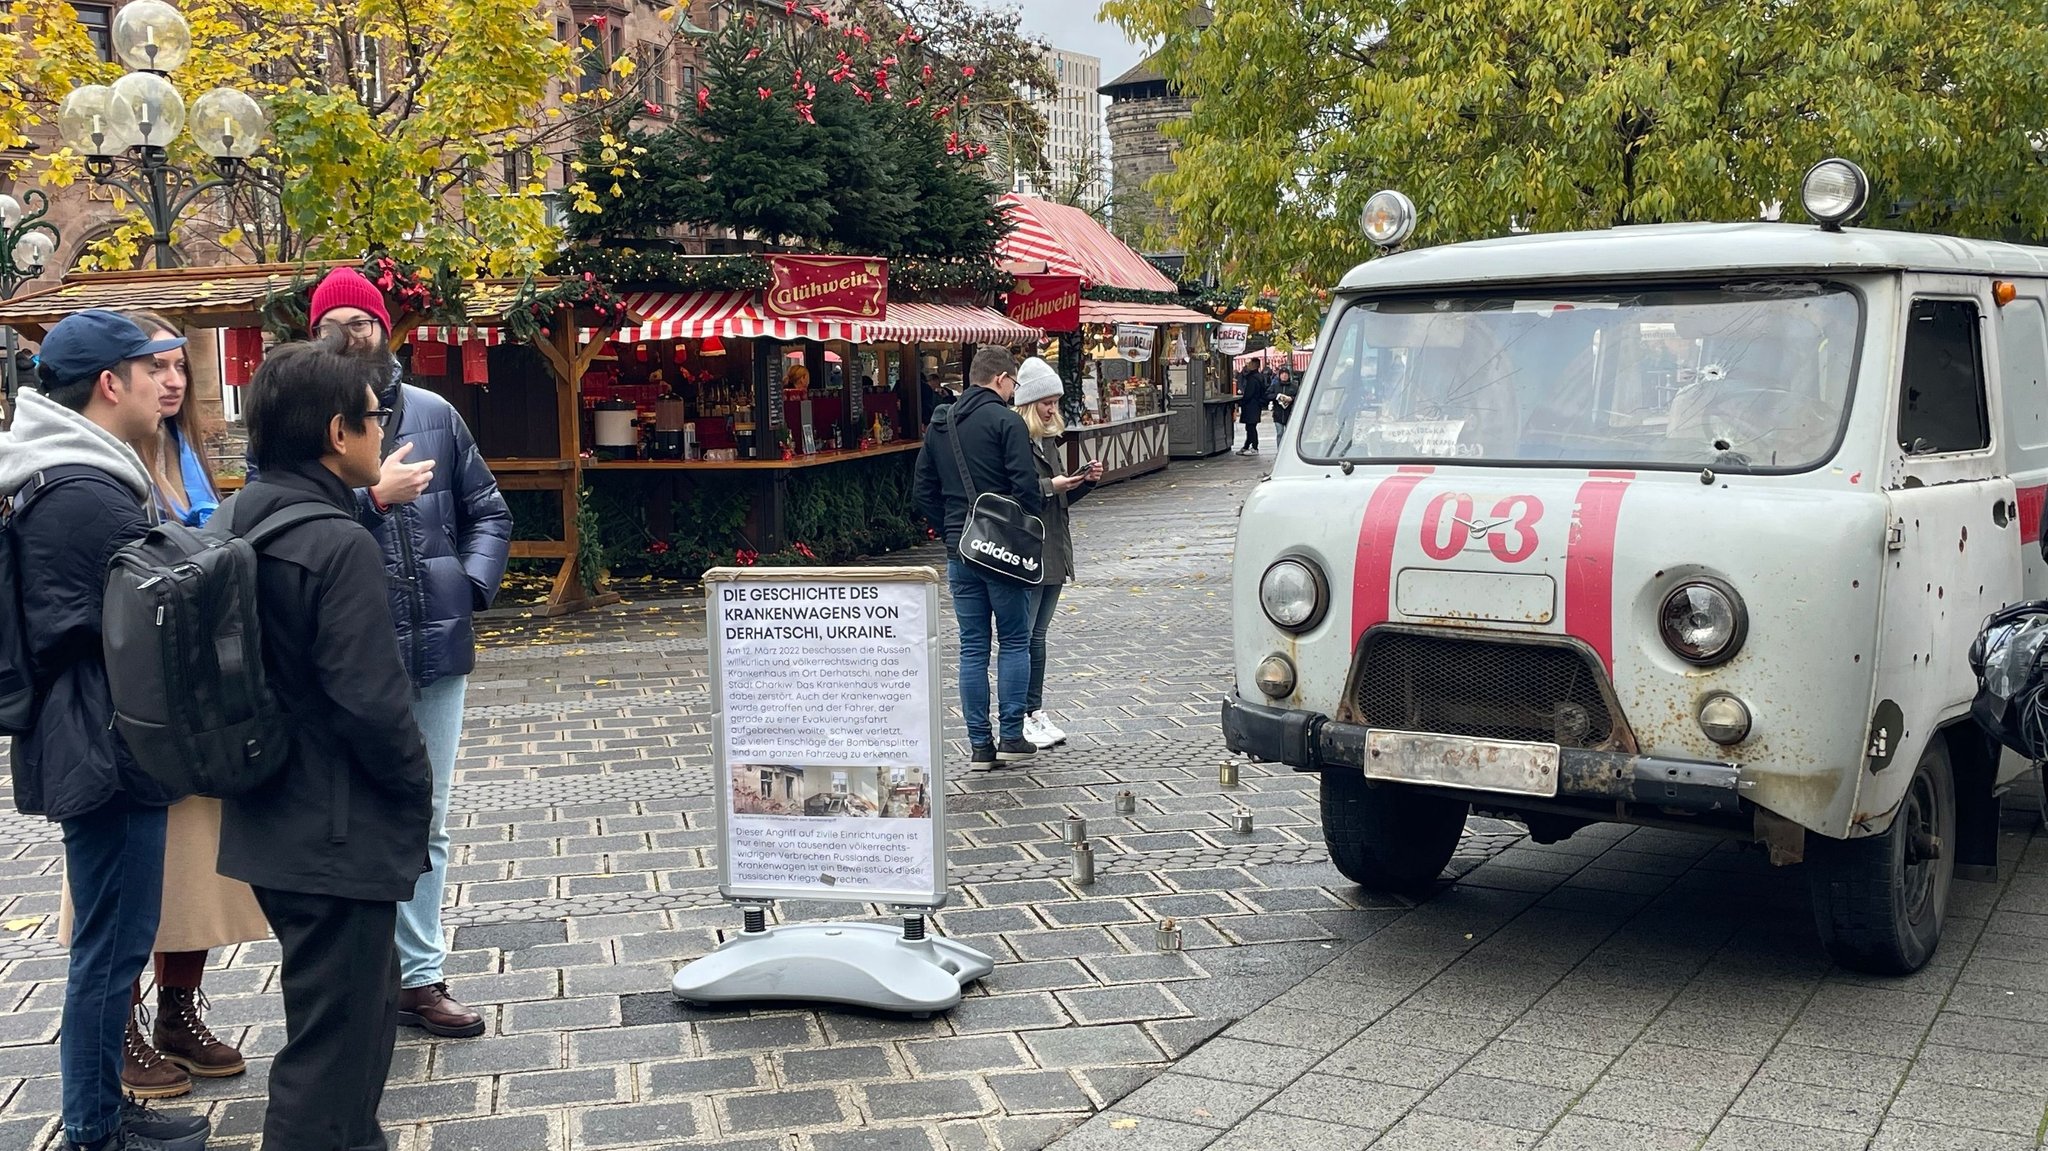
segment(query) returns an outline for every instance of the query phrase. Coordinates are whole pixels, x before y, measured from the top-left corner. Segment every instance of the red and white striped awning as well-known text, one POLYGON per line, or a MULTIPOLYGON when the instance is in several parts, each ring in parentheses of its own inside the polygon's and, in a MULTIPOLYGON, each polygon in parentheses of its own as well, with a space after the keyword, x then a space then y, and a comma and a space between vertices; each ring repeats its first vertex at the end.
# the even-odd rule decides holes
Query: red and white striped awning
POLYGON ((1012 229, 997 246, 998 260, 1007 262, 1042 261, 1051 273, 1082 276, 1085 287, 1105 286, 1163 292, 1175 292, 1177 285, 1108 231, 1084 210, 1012 193, 997 201, 1009 209, 1012 229))
POLYGON ((1130 324, 1153 325, 1212 324, 1218 322, 1215 317, 1176 305, 1162 304, 1123 303, 1083 299, 1081 303, 1081 321, 1086 324, 1130 324))
POLYGON ((749 292, 713 292, 680 293, 646 292, 627 292, 623 298, 632 314, 642 318, 641 325, 621 329, 617 338, 628 343, 680 339, 700 339, 707 336, 732 334, 723 329, 736 313, 748 306, 754 294, 749 292))
POLYGON ((976 343, 1006 345, 1036 342, 1042 335, 1040 330, 1017 323, 990 308, 924 303, 897 302, 889 305, 886 320, 862 322, 867 342, 891 342, 976 343))
POLYGON ((638 327, 622 329, 617 336, 624 343, 676 339, 700 339, 708 336, 770 339, 780 341, 865 342, 862 323, 848 320, 778 317, 767 312, 757 292, 693 292, 687 293, 633 292, 622 296, 630 311, 644 320, 638 327))

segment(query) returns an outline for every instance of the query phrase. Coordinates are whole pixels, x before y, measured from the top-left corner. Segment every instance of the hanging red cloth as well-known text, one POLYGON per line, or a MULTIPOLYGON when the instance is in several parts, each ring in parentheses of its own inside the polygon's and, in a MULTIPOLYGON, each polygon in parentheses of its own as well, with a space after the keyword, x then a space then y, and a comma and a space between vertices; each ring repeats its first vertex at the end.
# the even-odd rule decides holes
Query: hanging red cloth
POLYGON ((482 340, 465 340, 462 344, 463 383, 474 385, 487 385, 489 381, 488 370, 488 347, 482 340))
POLYGON ((448 374, 449 345, 436 341, 422 341, 413 344, 413 371, 419 375, 440 377, 448 374))
POLYGON ((230 386, 240 387, 248 384, 263 358, 263 332, 255 328, 230 328, 224 332, 223 380, 230 386))

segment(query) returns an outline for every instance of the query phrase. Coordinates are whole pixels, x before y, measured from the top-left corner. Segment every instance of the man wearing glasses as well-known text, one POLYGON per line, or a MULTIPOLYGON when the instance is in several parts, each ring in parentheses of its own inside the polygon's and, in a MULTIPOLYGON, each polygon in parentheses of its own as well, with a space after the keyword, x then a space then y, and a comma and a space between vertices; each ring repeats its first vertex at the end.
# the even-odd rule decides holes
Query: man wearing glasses
POLYGON ((351 349, 379 357, 387 366, 385 385, 377 396, 385 411, 377 483, 358 491, 359 513, 380 544, 392 582, 391 605, 402 657, 414 687, 411 710, 425 738, 433 768, 434 802, 428 869, 398 913, 397 942, 401 963, 400 1022, 439 1036, 466 1037, 482 1034, 484 1019, 448 994, 443 968, 447 952, 440 917, 449 850, 446 819, 468 675, 476 662, 472 614, 491 605, 506 569, 512 520, 495 480, 454 406, 430 390, 403 383, 401 367, 389 349, 390 317, 381 291, 353 267, 330 271, 313 292, 309 317, 316 337, 344 337, 351 349))
POLYGON ((262 473, 222 511, 240 531, 298 505, 324 505, 335 513, 302 523, 274 537, 259 554, 256 591, 268 681, 294 720, 292 751, 267 783, 223 801, 218 870, 250 885, 280 945, 286 1040, 271 1065, 262 1145, 292 1151, 382 1151, 389 1143, 376 1121, 399 1023, 397 908, 412 895, 426 862, 434 775, 420 729, 409 714, 413 688, 393 648, 385 556, 356 518, 357 487, 377 482, 382 460, 382 426, 391 418, 374 393, 387 377, 385 364, 325 341, 274 349, 251 381, 245 401, 250 442, 262 473))

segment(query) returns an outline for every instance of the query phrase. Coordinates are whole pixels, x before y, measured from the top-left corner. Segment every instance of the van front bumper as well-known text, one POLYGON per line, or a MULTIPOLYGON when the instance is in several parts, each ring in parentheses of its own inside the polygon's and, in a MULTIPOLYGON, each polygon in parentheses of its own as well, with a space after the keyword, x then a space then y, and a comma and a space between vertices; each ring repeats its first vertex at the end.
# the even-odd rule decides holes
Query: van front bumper
MULTIPOLYGON (((1700 813, 1736 811, 1742 785, 1740 764, 1698 761, 1563 747, 1560 752, 1557 798, 1628 802, 1700 813)), ((1221 722, 1228 749, 1263 761, 1285 763, 1297 771, 1362 770, 1369 730, 1366 726, 1337 722, 1319 713, 1252 703, 1235 694, 1222 701, 1221 722)))

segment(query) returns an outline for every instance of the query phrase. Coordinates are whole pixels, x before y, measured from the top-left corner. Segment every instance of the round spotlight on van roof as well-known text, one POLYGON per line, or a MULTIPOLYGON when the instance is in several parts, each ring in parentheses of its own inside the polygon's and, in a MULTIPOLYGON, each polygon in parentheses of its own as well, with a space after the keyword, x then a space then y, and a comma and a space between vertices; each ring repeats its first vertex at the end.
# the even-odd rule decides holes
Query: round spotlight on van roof
POLYGON ((1406 241, 1415 231, 1417 213, 1413 202, 1401 192, 1389 189, 1380 191, 1369 198, 1361 215, 1361 227, 1368 239, 1380 248, 1393 248, 1406 241))
POLYGON ((1837 231, 1845 224, 1860 217, 1868 204, 1871 183, 1865 172, 1853 162, 1840 158, 1828 158, 1814 165, 1803 178, 1800 198, 1807 214, 1826 230, 1837 231))

